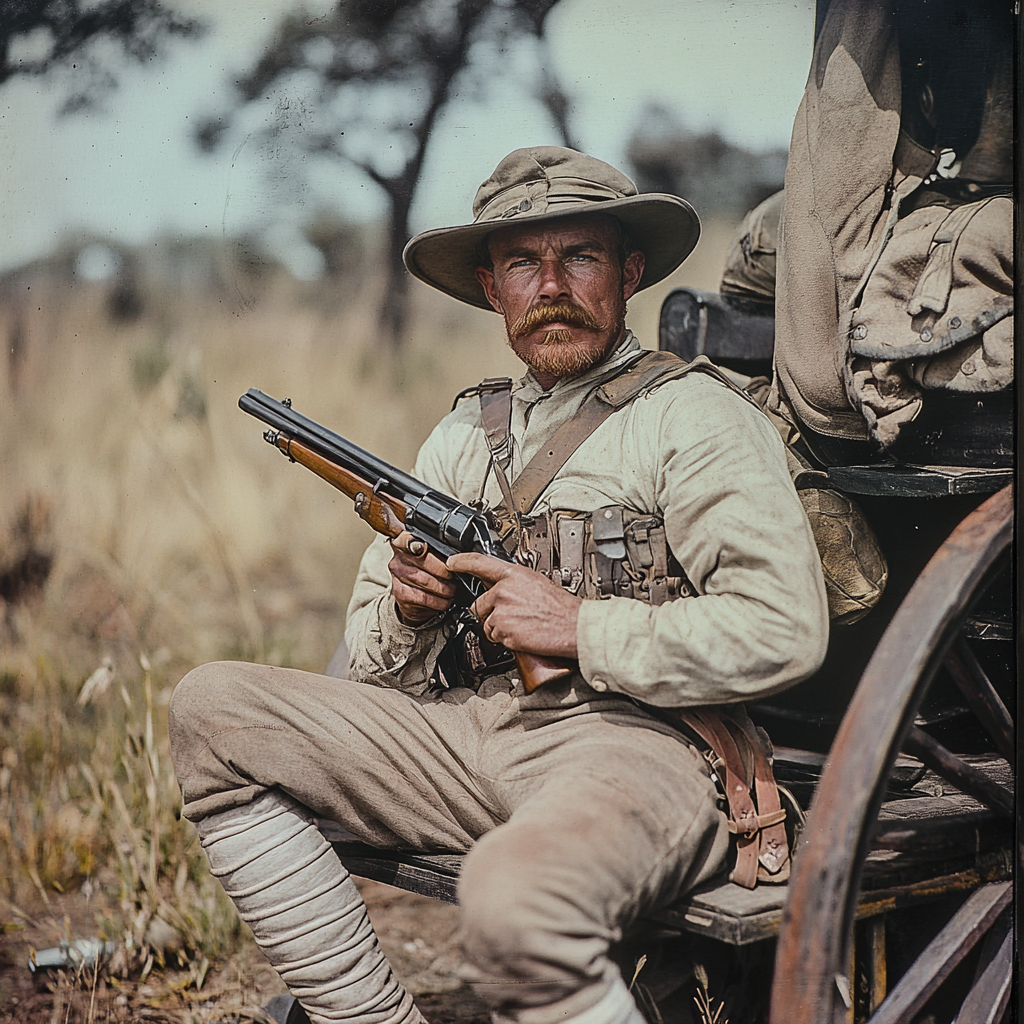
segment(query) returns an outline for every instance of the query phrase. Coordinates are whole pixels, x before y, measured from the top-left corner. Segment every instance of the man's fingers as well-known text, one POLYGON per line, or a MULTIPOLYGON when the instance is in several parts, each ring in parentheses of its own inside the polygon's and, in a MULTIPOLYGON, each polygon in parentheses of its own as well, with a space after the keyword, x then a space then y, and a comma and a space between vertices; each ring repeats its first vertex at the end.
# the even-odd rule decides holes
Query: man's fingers
POLYGON ((497 598, 493 591, 488 590, 474 601, 471 610, 481 623, 484 623, 493 611, 496 604, 497 598))
POLYGON ((424 541, 414 537, 409 531, 404 531, 395 537, 389 539, 393 549, 403 551, 408 553, 414 557, 421 558, 427 551, 427 547, 424 541))
POLYGON ((470 553, 458 553, 450 557, 447 561, 447 567, 454 572, 465 573, 475 576, 490 584, 495 584, 517 568, 513 563, 507 562, 492 556, 472 552, 470 553))
POLYGON ((435 613, 447 610, 451 601, 450 597, 445 597, 416 588, 394 580, 392 586, 392 595, 402 610, 404 617, 411 621, 430 617, 435 613), (421 608, 430 610, 430 615, 425 615, 420 613, 421 608))
POLYGON ((426 569, 403 561, 396 555, 389 564, 389 570, 393 579, 408 587, 427 593, 437 595, 449 600, 455 596, 457 585, 450 572, 446 578, 440 578, 426 569))
POLYGON ((404 531, 396 537, 390 539, 390 543, 398 559, 406 565, 418 567, 432 575, 441 579, 452 579, 452 574, 443 561, 429 551, 425 543, 407 531, 404 531))

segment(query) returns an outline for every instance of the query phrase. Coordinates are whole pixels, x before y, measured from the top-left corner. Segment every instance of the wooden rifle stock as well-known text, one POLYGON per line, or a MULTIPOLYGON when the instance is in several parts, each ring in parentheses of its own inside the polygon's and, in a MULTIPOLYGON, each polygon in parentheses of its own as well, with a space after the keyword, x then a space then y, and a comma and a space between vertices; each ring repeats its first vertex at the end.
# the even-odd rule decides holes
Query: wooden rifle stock
MULTIPOLYGON (((278 431, 271 442, 293 461, 302 465, 353 499, 356 513, 377 532, 390 538, 397 537, 404 529, 408 506, 391 496, 377 492, 370 482, 334 463, 282 432, 278 431)), ((568 676, 575 670, 575 664, 568 659, 548 657, 514 651, 515 661, 526 693, 531 693, 543 684, 568 676)), ((426 552, 426 542, 415 539, 410 546, 410 551, 416 558, 426 552), (423 545, 417 552, 412 545, 423 545)))
POLYGON ((373 484, 358 475, 338 466, 306 446, 278 431, 273 444, 293 461, 302 465, 341 491, 353 500, 357 514, 377 532, 391 538, 397 537, 405 528, 404 522, 409 508, 404 503, 385 494, 375 493, 373 484))

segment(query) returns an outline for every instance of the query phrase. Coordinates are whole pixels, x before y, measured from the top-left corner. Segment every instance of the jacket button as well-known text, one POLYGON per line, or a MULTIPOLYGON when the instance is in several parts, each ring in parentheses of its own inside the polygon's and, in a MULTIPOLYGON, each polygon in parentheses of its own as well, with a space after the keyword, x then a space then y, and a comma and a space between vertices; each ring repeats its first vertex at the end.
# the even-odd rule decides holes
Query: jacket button
POLYGON ((863 340, 867 335, 867 327, 864 325, 858 325, 852 333, 853 340, 863 340))
POLYGON ((931 330, 926 328, 920 332, 920 340, 926 343, 932 340, 933 335, 931 330))
POLYGON ((957 317, 950 318, 949 324, 950 328, 954 329, 954 330, 960 327, 962 323, 961 318, 957 317))
POLYGON ((598 692, 606 692, 608 689, 608 685, 602 678, 595 677, 590 682, 591 688, 598 692))

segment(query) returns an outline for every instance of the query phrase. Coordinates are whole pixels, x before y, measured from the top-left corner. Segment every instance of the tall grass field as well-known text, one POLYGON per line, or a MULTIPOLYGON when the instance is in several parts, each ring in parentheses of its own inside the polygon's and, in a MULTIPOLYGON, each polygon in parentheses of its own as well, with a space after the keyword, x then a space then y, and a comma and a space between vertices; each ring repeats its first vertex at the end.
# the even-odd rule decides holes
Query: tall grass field
MULTIPOLYGON (((374 327, 381 286, 372 266, 329 281, 299 283, 283 272, 157 275, 134 281, 135 305, 118 309, 113 282, 86 282, 56 265, 25 268, 0 282, 0 460, 0 1021, 257 1019, 241 1015, 263 970, 229 904, 208 874, 192 826, 179 819, 180 801, 169 757, 165 711, 175 682, 194 665, 218 658, 238 658, 322 671, 342 635, 344 612, 360 554, 372 536, 344 496, 298 466, 291 465, 262 440, 262 425, 239 411, 236 399, 250 386, 293 401, 296 408, 405 469, 455 393, 489 375, 521 375, 498 317, 460 304, 415 283, 408 336, 399 350, 381 344, 374 327), (92 935, 113 943, 105 965, 65 970, 30 983, 26 963, 31 947, 92 935), (235 992, 235 1017, 225 1016, 227 991, 235 992)), ((647 347, 656 347, 659 304, 675 284, 716 289, 731 229, 711 223, 694 256, 672 278, 632 299, 627 321, 647 347)))

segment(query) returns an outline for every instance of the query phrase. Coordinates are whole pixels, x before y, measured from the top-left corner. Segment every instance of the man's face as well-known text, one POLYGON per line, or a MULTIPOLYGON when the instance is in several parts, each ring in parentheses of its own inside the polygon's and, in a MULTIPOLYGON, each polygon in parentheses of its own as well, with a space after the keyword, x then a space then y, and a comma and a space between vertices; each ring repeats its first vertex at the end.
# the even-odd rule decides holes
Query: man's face
POLYGON ((635 292, 644 268, 644 254, 635 251, 620 265, 618 232, 609 215, 587 214, 529 226, 501 228, 487 238, 494 270, 479 266, 476 274, 492 307, 504 316, 511 348, 530 367, 545 390, 562 377, 581 373, 604 358, 623 337, 626 300, 635 292))

